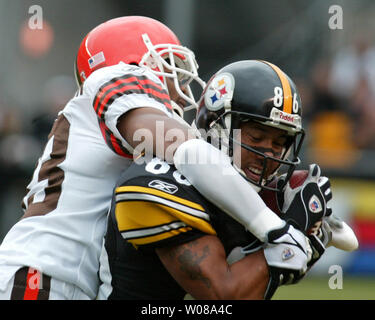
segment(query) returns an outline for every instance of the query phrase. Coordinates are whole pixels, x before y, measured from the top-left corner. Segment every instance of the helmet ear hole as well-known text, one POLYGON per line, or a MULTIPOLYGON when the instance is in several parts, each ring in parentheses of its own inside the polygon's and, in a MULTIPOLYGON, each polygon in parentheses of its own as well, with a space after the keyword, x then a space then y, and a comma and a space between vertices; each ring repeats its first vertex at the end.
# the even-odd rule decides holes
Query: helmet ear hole
POLYGON ((198 128, 201 128, 207 131, 211 129, 211 124, 217 120, 218 120, 218 116, 217 113, 210 111, 205 107, 199 109, 198 113, 201 113, 201 115, 196 117, 197 125, 198 128))

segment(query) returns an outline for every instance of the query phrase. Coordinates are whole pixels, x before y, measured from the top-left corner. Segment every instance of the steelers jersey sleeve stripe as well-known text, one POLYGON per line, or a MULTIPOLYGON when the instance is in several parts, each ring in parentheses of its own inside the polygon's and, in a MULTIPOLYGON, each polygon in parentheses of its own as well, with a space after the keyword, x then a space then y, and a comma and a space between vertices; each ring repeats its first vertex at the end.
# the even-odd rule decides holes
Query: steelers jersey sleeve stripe
POLYGON ((150 188, 134 186, 127 186, 116 188, 116 203, 115 214, 118 228, 123 238, 136 245, 142 245, 154 243, 186 233, 194 228, 206 234, 211 234, 215 236, 216 232, 211 225, 209 216, 199 204, 150 188))
POLYGON ((146 77, 142 76, 137 76, 130 74, 128 74, 123 76, 115 78, 103 85, 98 91, 94 99, 93 106, 99 118, 105 119, 104 118, 105 113, 110 105, 118 98, 124 95, 133 93, 140 94, 145 94, 163 104, 167 109, 171 110, 170 98, 167 92, 158 84, 146 77))
POLYGON ((121 232, 122 237, 126 240, 134 245, 138 246, 154 244, 154 245, 161 241, 165 240, 170 239, 177 236, 192 230, 192 228, 187 226, 184 222, 176 221, 171 223, 151 228, 131 231, 127 231, 121 232))
POLYGON ((187 230, 186 228, 187 226, 186 224, 180 221, 173 221, 171 223, 153 227, 141 229, 137 230, 137 229, 129 231, 125 231, 121 232, 122 235, 124 239, 130 239, 143 238, 161 234, 163 233, 167 233, 173 230, 177 230, 183 228, 187 230))
POLYGON ((127 201, 116 203, 116 207, 115 214, 118 228, 123 238, 135 245, 139 245, 154 244, 160 241, 175 237, 182 233, 186 233, 194 228, 206 234, 216 235, 215 231, 210 224, 187 214, 167 206, 152 202, 140 201, 127 201))
POLYGON ((99 119, 99 126, 103 137, 104 137, 105 141, 111 150, 117 154, 124 157, 128 158, 132 158, 132 154, 124 147, 119 139, 117 139, 109 129, 105 123, 103 119, 99 119))

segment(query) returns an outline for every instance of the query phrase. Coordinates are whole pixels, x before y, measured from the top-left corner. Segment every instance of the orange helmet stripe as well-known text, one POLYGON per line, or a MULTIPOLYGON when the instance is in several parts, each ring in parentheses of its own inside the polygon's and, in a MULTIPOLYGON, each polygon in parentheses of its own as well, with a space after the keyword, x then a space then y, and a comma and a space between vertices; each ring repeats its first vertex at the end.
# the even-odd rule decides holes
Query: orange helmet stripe
POLYGON ((285 74, 280 68, 273 64, 266 61, 262 61, 265 63, 269 65, 277 74, 281 82, 283 93, 283 111, 287 113, 291 114, 292 112, 293 97, 291 87, 288 79, 285 74))

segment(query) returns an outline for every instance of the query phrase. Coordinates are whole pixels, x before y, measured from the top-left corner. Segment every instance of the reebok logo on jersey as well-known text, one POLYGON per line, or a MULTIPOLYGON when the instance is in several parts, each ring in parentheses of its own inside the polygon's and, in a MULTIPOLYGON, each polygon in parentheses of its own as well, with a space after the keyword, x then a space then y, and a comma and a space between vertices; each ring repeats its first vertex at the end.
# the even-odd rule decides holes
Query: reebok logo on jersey
POLYGON ((163 181, 157 180, 153 180, 147 185, 150 187, 172 194, 176 193, 178 191, 178 187, 177 186, 163 181))

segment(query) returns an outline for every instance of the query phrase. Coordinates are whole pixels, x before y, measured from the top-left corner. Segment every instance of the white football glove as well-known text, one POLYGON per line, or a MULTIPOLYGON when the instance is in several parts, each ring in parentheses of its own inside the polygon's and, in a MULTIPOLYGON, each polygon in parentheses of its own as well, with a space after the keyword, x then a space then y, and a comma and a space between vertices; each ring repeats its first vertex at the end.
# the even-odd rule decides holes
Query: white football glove
POLYGON ((312 257, 312 250, 308 238, 300 231, 290 225, 286 224, 282 228, 270 231, 267 236, 268 238, 264 249, 264 253, 270 272, 270 280, 265 295, 265 299, 270 299, 278 286, 282 285, 295 283, 303 277, 308 268, 308 263, 312 257))

